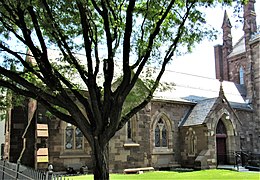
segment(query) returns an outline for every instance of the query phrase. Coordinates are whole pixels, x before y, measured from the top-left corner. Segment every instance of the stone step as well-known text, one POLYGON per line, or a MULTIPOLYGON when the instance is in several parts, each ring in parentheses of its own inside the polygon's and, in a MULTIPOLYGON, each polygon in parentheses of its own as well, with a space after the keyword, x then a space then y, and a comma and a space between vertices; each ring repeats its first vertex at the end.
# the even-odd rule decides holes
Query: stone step
POLYGON ((239 167, 239 172, 248 172, 249 170, 243 167, 239 167))

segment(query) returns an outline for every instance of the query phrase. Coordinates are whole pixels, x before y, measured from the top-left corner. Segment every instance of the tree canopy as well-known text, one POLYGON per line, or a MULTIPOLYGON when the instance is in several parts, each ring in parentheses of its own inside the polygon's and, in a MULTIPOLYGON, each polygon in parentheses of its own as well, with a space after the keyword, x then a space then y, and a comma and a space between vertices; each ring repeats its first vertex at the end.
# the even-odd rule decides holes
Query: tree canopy
MULTIPOLYGON (((1 0, 0 5, 0 46, 2 62, 0 68, 0 86, 7 88, 22 96, 33 98, 43 105, 55 116, 79 127, 89 142, 95 155, 93 162, 97 166, 106 161, 106 157, 103 153, 95 154, 99 152, 104 152, 108 142, 118 130, 122 128, 127 121, 150 101, 155 90, 158 86, 166 66, 172 59, 174 55, 184 52, 191 51, 194 44, 206 37, 210 39, 216 37, 215 30, 207 26, 202 8, 212 7, 219 2, 230 4, 231 0, 220 1, 206 0, 113 0, 62 0, 58 1, 48 0, 1 0), (123 106, 128 96, 147 69, 147 65, 156 67, 155 78, 143 81, 147 89, 140 101, 132 106, 122 113, 123 106), (50 59, 49 49, 56 49, 60 52, 56 59, 50 59), (83 54, 83 60, 76 57, 79 53, 83 54), (82 84, 86 87, 87 93, 80 88, 82 84), (80 79, 80 84, 75 82, 75 79, 80 79), (75 78, 71 78, 72 74, 76 74, 75 78), (11 69, 11 65, 16 67, 11 69), (119 76, 114 75, 119 72, 119 76), (116 86, 112 85, 116 82, 116 86)), ((102 174, 98 167, 94 175, 102 174)))

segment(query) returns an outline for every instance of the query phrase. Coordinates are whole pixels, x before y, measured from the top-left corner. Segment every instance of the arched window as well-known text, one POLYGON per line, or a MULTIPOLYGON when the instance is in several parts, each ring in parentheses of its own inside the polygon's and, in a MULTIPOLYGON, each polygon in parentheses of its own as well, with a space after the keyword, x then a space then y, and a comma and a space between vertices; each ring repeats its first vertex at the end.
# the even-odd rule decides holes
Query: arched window
POLYGON ((242 86, 244 83, 244 70, 242 66, 241 66, 239 70, 239 82, 242 86))
POLYGON ((168 145, 167 129, 165 124, 161 118, 157 123, 157 124, 154 131, 155 135, 154 133, 155 143, 155 147, 167 147, 168 145))
POLYGON ((217 125, 216 133, 219 134, 227 134, 226 128, 222 120, 219 120, 218 124, 217 125))
POLYGON ((158 125, 157 125, 155 129, 155 147, 160 147, 160 129, 158 125))
POLYGON ((71 125, 72 124, 67 123, 67 126, 65 130, 65 149, 69 150, 76 149, 76 150, 83 149, 83 135, 79 128, 76 127, 71 125))

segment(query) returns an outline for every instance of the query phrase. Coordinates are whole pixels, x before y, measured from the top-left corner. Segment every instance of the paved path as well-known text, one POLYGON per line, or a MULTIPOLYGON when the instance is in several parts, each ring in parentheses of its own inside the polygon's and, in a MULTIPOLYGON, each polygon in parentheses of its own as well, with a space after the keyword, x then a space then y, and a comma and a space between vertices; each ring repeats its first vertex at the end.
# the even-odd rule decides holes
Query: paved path
POLYGON ((247 172, 260 173, 260 171, 250 171, 244 167, 240 166, 236 167, 238 166, 230 165, 219 165, 218 164, 217 169, 224 169, 235 170, 241 172, 247 172))

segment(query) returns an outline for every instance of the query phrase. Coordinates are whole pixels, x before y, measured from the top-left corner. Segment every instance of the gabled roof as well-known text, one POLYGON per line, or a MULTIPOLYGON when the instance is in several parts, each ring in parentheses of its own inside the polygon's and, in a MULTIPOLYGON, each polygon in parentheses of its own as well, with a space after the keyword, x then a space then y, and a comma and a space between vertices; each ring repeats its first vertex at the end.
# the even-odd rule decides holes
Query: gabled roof
POLYGON ((181 126, 186 126, 199 125, 204 123, 206 119, 206 118, 210 112, 215 103, 217 99, 218 98, 213 98, 209 99, 203 100, 199 102, 198 102, 192 110, 188 117, 181 126))

